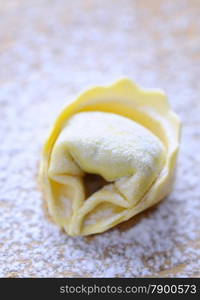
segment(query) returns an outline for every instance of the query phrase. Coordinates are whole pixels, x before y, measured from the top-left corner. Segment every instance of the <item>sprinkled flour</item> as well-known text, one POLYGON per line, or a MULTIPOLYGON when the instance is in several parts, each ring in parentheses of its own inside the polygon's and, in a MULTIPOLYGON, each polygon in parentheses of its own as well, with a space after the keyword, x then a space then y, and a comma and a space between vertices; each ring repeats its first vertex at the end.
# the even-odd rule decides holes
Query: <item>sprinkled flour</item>
POLYGON ((47 0, 21 1, 1 1, 0 10, 0 63, 1 67, 0 74, 0 158, 0 276, 13 277, 62 277, 92 277, 183 276, 200 276, 200 238, 199 234, 200 188, 200 154, 199 150, 200 132, 200 104, 199 100, 200 90, 200 55, 200 7, 198 1, 180 0, 173 1, 153 0, 149 5, 146 0, 107 1, 88 0, 82 1, 47 0), (45 212, 42 196, 38 186, 37 177, 41 148, 51 125, 58 113, 66 103, 82 90, 94 84, 108 84, 125 75, 129 76, 142 86, 163 88, 169 96, 171 105, 181 117, 184 125, 177 177, 173 192, 166 200, 135 218, 103 234, 86 238, 80 237, 72 238, 65 235, 50 219, 45 212))

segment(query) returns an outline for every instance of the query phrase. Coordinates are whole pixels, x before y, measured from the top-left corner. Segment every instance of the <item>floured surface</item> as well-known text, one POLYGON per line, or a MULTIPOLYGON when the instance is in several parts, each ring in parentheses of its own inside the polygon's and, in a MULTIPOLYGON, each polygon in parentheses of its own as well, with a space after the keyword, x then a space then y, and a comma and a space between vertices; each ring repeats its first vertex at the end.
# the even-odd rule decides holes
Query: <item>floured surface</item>
POLYGON ((199 233, 200 189, 199 181, 200 175, 199 133, 200 123, 200 86, 199 82, 200 44, 200 9, 198 1, 178 0, 169 2, 153 0, 148 6, 147 1, 117 1, 25 1, 6 1, 0 0, 1 25, 0 42, 0 118, 1 122, 0 133, 1 144, 0 149, 0 207, 1 211, 0 224, 0 276, 13 277, 42 277, 46 276, 55 277, 64 276, 69 277, 96 276, 100 277, 127 276, 200 276, 200 237, 199 233), (124 75, 129 76, 142 86, 163 88, 169 96, 171 105, 181 117, 183 121, 182 143, 176 182, 173 193, 164 202, 131 220, 106 233, 87 238, 71 238, 67 236, 46 217, 41 193, 38 188, 37 177, 40 151, 49 128, 62 107, 80 91, 94 84, 109 84, 124 75))

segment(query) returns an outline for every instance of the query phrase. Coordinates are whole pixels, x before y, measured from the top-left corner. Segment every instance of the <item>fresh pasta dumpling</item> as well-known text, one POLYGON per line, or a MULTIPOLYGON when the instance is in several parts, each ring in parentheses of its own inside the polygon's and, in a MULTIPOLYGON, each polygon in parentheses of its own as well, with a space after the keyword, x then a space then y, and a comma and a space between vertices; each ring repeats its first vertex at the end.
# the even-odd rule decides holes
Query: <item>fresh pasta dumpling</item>
POLYGON ((40 179, 48 206, 49 213, 57 224, 64 228, 69 235, 87 235, 102 232, 128 219, 158 202, 170 192, 172 184, 178 148, 180 125, 179 119, 171 110, 163 92, 154 90, 143 90, 126 78, 109 87, 96 87, 84 93, 66 107, 57 120, 45 145, 40 170, 40 179))

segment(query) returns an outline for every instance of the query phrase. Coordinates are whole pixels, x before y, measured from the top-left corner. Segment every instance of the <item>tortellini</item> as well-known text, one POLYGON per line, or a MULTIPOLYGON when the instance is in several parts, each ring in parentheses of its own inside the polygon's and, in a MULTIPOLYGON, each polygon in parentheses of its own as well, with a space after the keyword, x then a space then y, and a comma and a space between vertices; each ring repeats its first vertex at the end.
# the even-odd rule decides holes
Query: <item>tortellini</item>
POLYGON ((57 119, 44 147, 40 170, 40 179, 49 212, 55 222, 63 228, 70 235, 87 235, 102 232, 130 218, 161 200, 170 192, 172 187, 179 144, 180 128, 180 121, 176 114, 171 110, 165 95, 161 90, 145 90, 140 88, 128 79, 123 79, 110 86, 93 88, 80 95, 77 99, 66 107, 57 119))

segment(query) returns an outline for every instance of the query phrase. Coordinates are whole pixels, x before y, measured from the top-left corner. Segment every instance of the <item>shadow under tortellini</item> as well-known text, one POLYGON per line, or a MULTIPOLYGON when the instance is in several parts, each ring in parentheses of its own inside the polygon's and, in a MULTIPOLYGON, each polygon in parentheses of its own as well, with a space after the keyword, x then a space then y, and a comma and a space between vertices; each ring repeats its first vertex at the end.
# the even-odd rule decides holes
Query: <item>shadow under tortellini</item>
MULTIPOLYGON (((117 230, 122 233, 124 232, 124 233, 126 232, 138 224, 142 222, 142 220, 147 219, 147 218, 152 216, 153 213, 155 213, 161 204, 163 202, 160 202, 145 210, 129 219, 129 220, 123 222, 115 226, 115 228, 112 228, 107 231, 107 233, 110 233, 117 230)), ((95 238, 102 235, 102 233, 98 233, 89 236, 85 236, 84 238, 86 242, 91 242, 95 240, 95 238)))
POLYGON ((151 216, 158 208, 162 202, 161 202, 152 206, 138 214, 132 217, 132 218, 117 225, 116 228, 120 231, 126 231, 130 229, 139 223, 143 221, 142 220, 147 218, 151 216))

